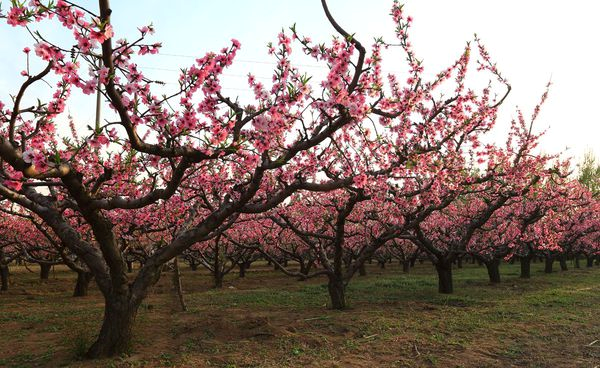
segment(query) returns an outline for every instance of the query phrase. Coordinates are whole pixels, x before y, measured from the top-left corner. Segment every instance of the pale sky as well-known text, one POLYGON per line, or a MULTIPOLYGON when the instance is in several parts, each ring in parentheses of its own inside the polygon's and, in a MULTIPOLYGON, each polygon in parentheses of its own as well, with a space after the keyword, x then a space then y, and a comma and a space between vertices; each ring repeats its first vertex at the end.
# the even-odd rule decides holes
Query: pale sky
MULTIPOLYGON (((600 115, 595 110, 599 108, 600 64, 600 22, 596 19, 600 11, 600 2, 580 0, 565 1, 520 0, 491 1, 463 0, 406 0, 405 12, 414 18, 411 36, 418 57, 424 59, 426 73, 434 74, 451 64, 460 54, 465 44, 477 33, 513 89, 503 108, 497 128, 507 127, 517 105, 529 116, 544 90, 546 83, 551 79, 553 84, 548 100, 535 127, 539 130, 549 129, 540 147, 551 154, 563 152, 578 162, 586 149, 592 149, 600 158, 600 115)), ((146 75, 168 82, 176 83, 178 68, 191 65, 195 59, 186 56, 199 56, 229 45, 232 37, 243 43, 234 68, 226 72, 225 84, 227 95, 248 98, 246 75, 249 71, 260 77, 271 78, 270 59, 266 51, 267 42, 276 40, 277 32, 296 23, 299 32, 319 42, 328 41, 334 31, 325 18, 319 0, 231 0, 227 1, 187 0, 148 0, 144 1, 112 0, 113 22, 118 38, 125 37, 132 39, 137 36, 136 27, 153 22, 157 32, 151 40, 163 42, 162 55, 143 58, 138 63, 146 75)), ((329 0, 329 6, 334 16, 349 33, 354 33, 363 44, 370 45, 374 37, 382 36, 393 42, 393 24, 389 15, 391 0, 329 0)), ((23 69, 24 59, 20 50, 32 43, 23 29, 15 29, 3 23, 0 27, 0 97, 5 102, 9 93, 15 93, 22 78, 18 73, 23 69)), ((70 106, 70 111, 76 118, 88 124, 94 120, 93 99, 70 106)), ((318 75, 324 71, 308 59, 300 69, 318 75)), ((56 28, 42 26, 45 34, 56 40, 66 39, 56 28)), ((86 0, 77 2, 96 10, 97 2, 86 0)), ((383 71, 393 71, 393 60, 388 60, 383 71)))

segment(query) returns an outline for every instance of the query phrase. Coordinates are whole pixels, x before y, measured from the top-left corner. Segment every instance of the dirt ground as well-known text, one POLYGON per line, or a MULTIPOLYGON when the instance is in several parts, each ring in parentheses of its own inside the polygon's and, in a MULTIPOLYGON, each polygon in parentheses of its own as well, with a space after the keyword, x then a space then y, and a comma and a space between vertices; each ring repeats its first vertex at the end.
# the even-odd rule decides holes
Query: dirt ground
POLYGON ((184 267, 183 280, 188 311, 180 312, 168 275, 163 276, 139 311, 130 353, 117 358, 92 361, 80 359, 93 340, 102 320, 103 300, 93 284, 89 296, 82 298, 71 297, 76 275, 63 268, 55 267, 48 281, 40 282, 36 267, 12 267, 10 291, 0 294, 0 367, 215 367, 231 368, 252 367, 600 367, 600 342, 590 343, 600 339, 600 267, 543 274, 540 265, 536 263, 531 280, 519 280, 516 265, 502 266, 503 283, 491 286, 486 280, 485 269, 470 264, 455 271, 455 295, 438 295, 435 274, 429 265, 419 265, 408 274, 403 274, 399 264, 391 264, 384 270, 369 264, 367 277, 355 277, 348 289, 349 309, 341 312, 328 309, 325 280, 296 281, 264 265, 253 266, 243 279, 232 273, 226 279, 223 289, 212 289, 210 276, 202 270, 194 272, 184 267))

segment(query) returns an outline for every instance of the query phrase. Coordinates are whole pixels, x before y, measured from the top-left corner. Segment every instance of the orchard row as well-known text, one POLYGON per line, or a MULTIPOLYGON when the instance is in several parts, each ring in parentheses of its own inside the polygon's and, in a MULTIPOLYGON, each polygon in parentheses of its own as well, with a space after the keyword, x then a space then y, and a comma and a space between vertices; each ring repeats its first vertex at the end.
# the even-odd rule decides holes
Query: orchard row
POLYGON ((337 23, 323 0, 323 12, 339 35, 322 44, 300 34, 294 26, 267 47, 274 66, 272 82, 267 85, 249 73, 248 87, 255 97, 247 103, 226 95, 220 81, 241 47, 236 39, 218 52, 209 53, 182 69, 174 91, 143 73, 137 62, 159 51, 161 43, 148 41, 155 29, 143 25, 131 39, 116 39, 108 0, 98 0, 98 12, 62 0, 25 2, 13 1, 0 15, 18 33, 40 21, 65 30, 72 38, 67 41, 31 32, 35 44, 14 54, 23 60, 22 83, 9 98, 0 102, 0 175, 2 270, 14 257, 47 265, 61 261, 78 273, 78 294, 83 294, 92 278, 105 298, 105 316, 97 339, 88 352, 89 358, 119 354, 127 348, 138 308, 167 265, 182 257, 192 264, 204 264, 219 277, 233 264, 247 264, 260 255, 291 276, 302 278, 326 276, 332 308, 345 308, 345 287, 369 260, 429 258, 438 270, 440 292, 452 293, 452 263, 468 255, 486 264, 492 281, 499 281, 498 264, 503 259, 520 259, 524 277, 528 277, 531 258, 596 257, 599 253, 599 205, 597 194, 570 176, 570 162, 537 151, 540 136, 533 127, 548 91, 528 118, 519 110, 511 123, 496 125, 498 112, 511 88, 478 38, 466 44, 460 56, 437 74, 427 74, 408 37, 412 20, 395 1, 390 12, 395 25, 395 40, 376 39, 368 46, 337 23), (75 96, 96 94, 96 122, 92 128, 65 113, 75 96), (297 53, 323 66, 327 72, 319 82, 295 66, 297 53), (404 70, 397 75, 383 75, 381 62, 395 50, 404 54, 404 70), (494 143, 493 129, 506 132, 503 144, 494 143), (143 264, 136 273, 128 273, 128 263, 135 259, 143 264), (301 270, 287 269, 286 261, 298 261, 301 270), (53 87, 52 95, 42 94, 44 84, 53 87))

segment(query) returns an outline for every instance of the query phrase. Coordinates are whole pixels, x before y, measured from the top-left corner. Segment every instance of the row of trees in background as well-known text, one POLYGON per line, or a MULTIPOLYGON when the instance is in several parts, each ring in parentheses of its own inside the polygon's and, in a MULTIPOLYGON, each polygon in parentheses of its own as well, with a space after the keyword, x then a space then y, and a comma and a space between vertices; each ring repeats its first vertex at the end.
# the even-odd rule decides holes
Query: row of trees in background
POLYGON ((397 2, 391 7, 397 39, 392 44, 378 38, 369 49, 337 23, 323 0, 323 12, 339 35, 328 44, 315 43, 294 28, 278 35, 277 43, 268 46, 275 65, 272 84, 268 87, 249 74, 248 83, 255 100, 246 104, 224 95, 220 80, 241 46, 236 40, 218 52, 206 54, 180 73, 178 89, 167 94, 160 83, 143 74, 136 62, 145 55, 158 52, 160 43, 147 43, 153 26, 141 27, 134 41, 114 38, 109 1, 99 0, 99 13, 62 0, 46 2, 36 0, 26 4, 14 1, 0 15, 15 27, 29 26, 33 21, 46 21, 66 27, 74 38, 66 45, 33 32, 35 58, 27 47, 24 51, 24 82, 9 101, 0 102, 0 197, 2 201, 1 270, 18 257, 44 266, 62 262, 79 274, 75 295, 84 295, 92 278, 105 299, 104 319, 97 339, 88 352, 89 358, 119 354, 127 348, 138 307, 167 265, 180 257, 195 267, 202 265, 214 274, 216 287, 222 284, 223 275, 237 266, 242 274, 256 258, 264 258, 286 274, 303 279, 325 275, 333 309, 344 309, 346 285, 373 258, 383 265, 393 256, 408 263, 422 257, 432 261, 439 276, 439 292, 452 293, 452 264, 468 255, 487 265, 492 283, 499 281, 498 263, 503 259, 520 259, 523 277, 528 277, 531 258, 543 255, 549 263, 569 257, 592 259, 599 254, 598 195, 596 177, 584 185, 569 176, 569 162, 535 152, 540 137, 532 128, 547 92, 528 120, 519 112, 509 128, 506 145, 484 143, 511 88, 477 38, 447 68, 429 78, 411 45, 409 34, 411 20, 397 2), (98 94, 112 115, 87 130, 64 114, 71 93, 98 94), (293 48, 327 68, 327 75, 318 83, 294 66, 293 48), (401 49, 406 59, 404 74, 383 76, 381 62, 387 49, 401 49), (39 92, 42 80, 55 88, 50 98, 39 92), (135 273, 128 272, 135 260, 142 265, 135 273), (292 261, 301 267, 287 268, 292 261))

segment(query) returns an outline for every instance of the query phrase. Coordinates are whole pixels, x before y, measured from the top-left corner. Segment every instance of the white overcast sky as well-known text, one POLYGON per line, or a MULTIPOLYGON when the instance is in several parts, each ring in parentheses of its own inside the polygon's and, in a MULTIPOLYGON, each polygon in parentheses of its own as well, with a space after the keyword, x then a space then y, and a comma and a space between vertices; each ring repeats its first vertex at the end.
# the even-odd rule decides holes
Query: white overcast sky
MULTIPOLYGON (((548 153, 562 153, 579 161, 584 151, 591 148, 600 157, 600 116, 596 110, 600 108, 600 72, 600 20, 600 2, 586 0, 558 1, 527 0, 480 1, 472 0, 406 0, 405 12, 415 18, 411 35, 417 55, 424 60, 426 72, 433 74, 447 66, 459 56, 466 42, 477 32, 513 89, 501 112, 500 128, 507 126, 518 105, 528 117, 543 92, 547 82, 551 79, 553 84, 549 97, 536 126, 538 130, 548 129, 541 148, 548 153)), ((234 67, 224 81, 230 95, 248 96, 244 77, 249 71, 260 77, 271 76, 265 44, 275 40, 278 31, 295 23, 300 32, 318 41, 327 41, 334 32, 325 17, 318 0, 230 0, 226 1, 190 0, 148 0, 142 1, 112 0, 113 20, 118 37, 135 38, 135 27, 153 22, 157 31, 152 40, 163 42, 162 55, 140 60, 139 65, 148 67, 146 74, 166 82, 176 82, 177 74, 173 70, 193 64, 193 58, 172 55, 198 56, 228 45, 231 38, 237 38, 243 44, 234 67)), ((333 14, 341 25, 365 44, 370 45, 374 37, 384 36, 391 41, 394 26, 389 15, 391 0, 330 0, 329 5, 333 14)), ((32 42, 22 30, 1 24, 0 32, 0 98, 6 100, 8 93, 16 93, 24 60, 18 51, 32 42)), ((93 119, 93 101, 70 106, 70 112, 88 125, 93 119)), ((58 40, 63 39, 56 26, 43 28, 44 32, 58 40)), ((307 65, 305 71, 319 75, 324 70, 307 65)), ((86 0, 77 2, 97 10, 97 2, 86 0)))

